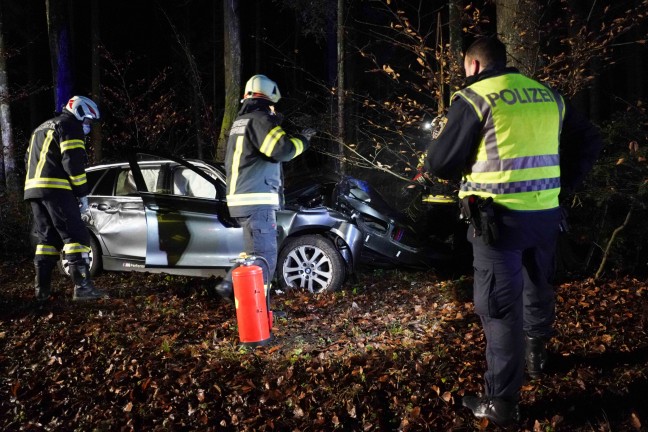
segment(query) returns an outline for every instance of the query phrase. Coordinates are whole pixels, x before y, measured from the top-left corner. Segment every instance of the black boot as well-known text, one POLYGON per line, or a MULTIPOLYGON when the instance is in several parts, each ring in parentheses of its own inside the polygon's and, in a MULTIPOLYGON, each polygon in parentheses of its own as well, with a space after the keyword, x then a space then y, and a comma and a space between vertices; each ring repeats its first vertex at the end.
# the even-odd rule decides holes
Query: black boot
POLYGON ((38 301, 43 302, 48 300, 51 295, 51 281, 52 271, 58 260, 44 259, 34 260, 36 273, 35 280, 35 296, 38 301))
POLYGON ((110 297, 105 292, 96 288, 93 284, 90 278, 89 269, 87 263, 81 258, 77 259, 69 260, 69 269, 70 275, 74 283, 74 289, 73 300, 83 300, 106 299, 110 297))
POLYGON ((530 377, 534 379, 541 377, 545 369, 548 357, 545 345, 545 339, 527 336, 525 336, 526 348, 525 356, 526 360, 527 371, 530 377))
POLYGON ((216 293, 228 303, 233 304, 234 302, 234 293, 233 286, 232 282, 227 280, 228 279, 224 279, 216 285, 215 289, 216 293))
POLYGON ((517 402, 512 402, 502 398, 494 398, 471 396, 464 396, 462 400, 462 405, 470 409, 476 418, 487 418, 499 426, 504 427, 512 425, 520 420, 519 406, 517 402))

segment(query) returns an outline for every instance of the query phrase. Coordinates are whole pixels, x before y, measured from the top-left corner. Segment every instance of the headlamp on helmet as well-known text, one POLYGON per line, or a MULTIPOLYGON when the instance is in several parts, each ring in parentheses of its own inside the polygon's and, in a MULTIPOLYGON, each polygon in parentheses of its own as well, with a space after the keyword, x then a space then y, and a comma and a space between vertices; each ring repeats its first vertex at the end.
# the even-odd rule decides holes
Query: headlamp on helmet
POLYGON ((246 84, 244 94, 244 99, 253 98, 263 98, 269 100, 274 103, 277 103, 281 97, 277 84, 264 75, 255 75, 249 79, 246 84))

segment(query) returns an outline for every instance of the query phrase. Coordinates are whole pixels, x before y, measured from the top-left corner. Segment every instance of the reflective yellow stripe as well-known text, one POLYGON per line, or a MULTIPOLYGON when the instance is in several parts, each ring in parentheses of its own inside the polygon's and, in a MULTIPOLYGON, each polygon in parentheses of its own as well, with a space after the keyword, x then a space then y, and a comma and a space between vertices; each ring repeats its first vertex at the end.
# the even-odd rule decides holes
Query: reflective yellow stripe
POLYGON ((68 180, 64 179, 50 178, 36 178, 27 180, 25 185, 25 189, 40 188, 54 188, 71 190, 72 189, 68 180))
POLYGON ((245 194, 227 195, 227 203, 230 207, 234 206, 257 205, 279 205, 279 195, 276 193, 243 193, 245 194))
POLYGON ((59 255, 59 253, 58 249, 52 246, 48 245, 40 245, 40 244, 36 246, 36 250, 35 254, 38 255, 59 255))
POLYGON ((298 156, 299 155, 304 151, 304 147, 303 143, 300 139, 296 138, 291 138, 291 141, 295 147, 295 153, 294 157, 298 156))
POLYGON ((46 161, 46 156, 53 136, 54 130, 49 130, 47 133, 46 138, 43 144, 43 146, 39 155, 38 165, 34 174, 34 178, 38 178, 41 177, 41 173, 43 168, 46 161))
POLYGON ((27 162, 27 179, 29 176, 30 169, 32 156, 31 154, 33 150, 33 143, 35 138, 35 134, 32 134, 29 146, 29 156, 27 162))
POLYGON ((460 96, 467 102, 472 106, 480 122, 483 120, 483 115, 481 111, 477 105, 465 92, 459 91, 452 96, 451 100, 455 99, 455 95, 460 96))
POLYGON ((73 185, 78 186, 85 184, 87 182, 86 173, 83 173, 83 174, 76 176, 71 176, 70 178, 72 182, 73 185))
POLYGON ((457 201, 454 197, 445 195, 430 195, 423 197, 422 202, 435 203, 454 203, 457 201))
POLYGON ((237 138, 235 145, 235 149, 233 157, 232 166, 232 173, 229 186, 230 188, 229 193, 233 195, 236 190, 236 183, 238 178, 240 161, 243 149, 244 138, 243 134, 237 138))
POLYGON ((90 252, 90 248, 79 243, 70 243, 64 245, 63 250, 66 254, 77 253, 83 253, 90 252))
POLYGON ((262 153, 269 157, 271 157, 273 151, 275 146, 278 141, 285 133, 280 126, 277 126, 271 130, 266 136, 259 150, 262 153))
POLYGON ((76 148, 80 148, 85 149, 85 144, 83 140, 75 139, 73 140, 69 140, 61 142, 61 154, 65 151, 70 150, 76 148))

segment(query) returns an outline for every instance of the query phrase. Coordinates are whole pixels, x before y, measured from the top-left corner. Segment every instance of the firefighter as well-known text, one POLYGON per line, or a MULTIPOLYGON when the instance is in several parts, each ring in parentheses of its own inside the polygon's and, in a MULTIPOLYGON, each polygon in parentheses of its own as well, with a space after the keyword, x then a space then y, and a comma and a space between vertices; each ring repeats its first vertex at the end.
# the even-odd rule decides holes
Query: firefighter
POLYGON ((474 309, 480 318, 486 339, 485 394, 481 397, 466 395, 461 402, 478 418, 486 418, 504 427, 519 419, 519 400, 525 367, 532 378, 539 377, 545 369, 547 360, 545 342, 554 334, 555 294, 550 283, 561 216, 559 193, 572 191, 591 169, 602 147, 601 137, 596 128, 567 104, 559 93, 506 65, 506 48, 497 38, 480 38, 469 47, 465 55, 466 87, 453 94, 443 131, 429 144, 424 167, 425 172, 447 179, 461 179, 459 197, 463 205, 463 213, 472 223, 467 236, 473 247, 474 287, 474 309))
POLYGON ((107 298, 106 294, 94 286, 90 278, 88 261, 89 243, 89 233, 82 220, 82 215, 88 211, 88 187, 85 170, 87 159, 85 147, 85 136, 90 133, 92 123, 100 118, 100 112, 95 102, 85 96, 74 96, 66 104, 60 114, 37 127, 32 133, 25 159, 27 173, 23 198, 31 205, 38 241, 34 260, 36 273, 35 284, 35 294, 38 301, 47 301, 51 294, 51 274, 59 259, 61 246, 69 265, 69 272, 74 284, 73 300, 81 300, 107 298))
MULTIPOLYGON (((277 247, 276 212, 282 204, 283 196, 282 162, 288 161, 302 154, 309 146, 310 140, 316 133, 314 129, 304 128, 300 134, 290 137, 281 127, 281 115, 275 111, 275 105, 281 97, 277 84, 264 75, 254 75, 246 83, 241 108, 229 134, 225 163, 227 192, 227 203, 230 214, 243 227, 245 252, 265 258, 267 265, 261 260, 255 263, 264 270, 264 281, 266 294, 275 271, 277 258, 277 247)), ((216 289, 221 297, 231 300, 233 296, 231 269, 216 289)))

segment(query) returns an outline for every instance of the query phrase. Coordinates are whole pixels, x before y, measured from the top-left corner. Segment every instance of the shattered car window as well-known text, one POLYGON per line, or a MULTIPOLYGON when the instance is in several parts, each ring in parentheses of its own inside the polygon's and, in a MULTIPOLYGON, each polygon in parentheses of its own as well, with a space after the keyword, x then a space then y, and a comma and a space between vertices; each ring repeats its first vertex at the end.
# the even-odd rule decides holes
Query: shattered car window
MULTIPOLYGON (((137 195, 137 188, 131 172, 129 169, 123 170, 119 173, 116 186, 115 195, 120 196, 137 195)), ((158 188, 157 188, 160 171, 159 168, 146 168, 141 170, 143 176, 145 181, 146 187, 149 192, 156 192, 158 188)))
POLYGON ((191 197, 208 198, 212 199, 216 197, 216 190, 215 186, 193 171, 183 167, 178 167, 173 174, 173 194, 191 197))

